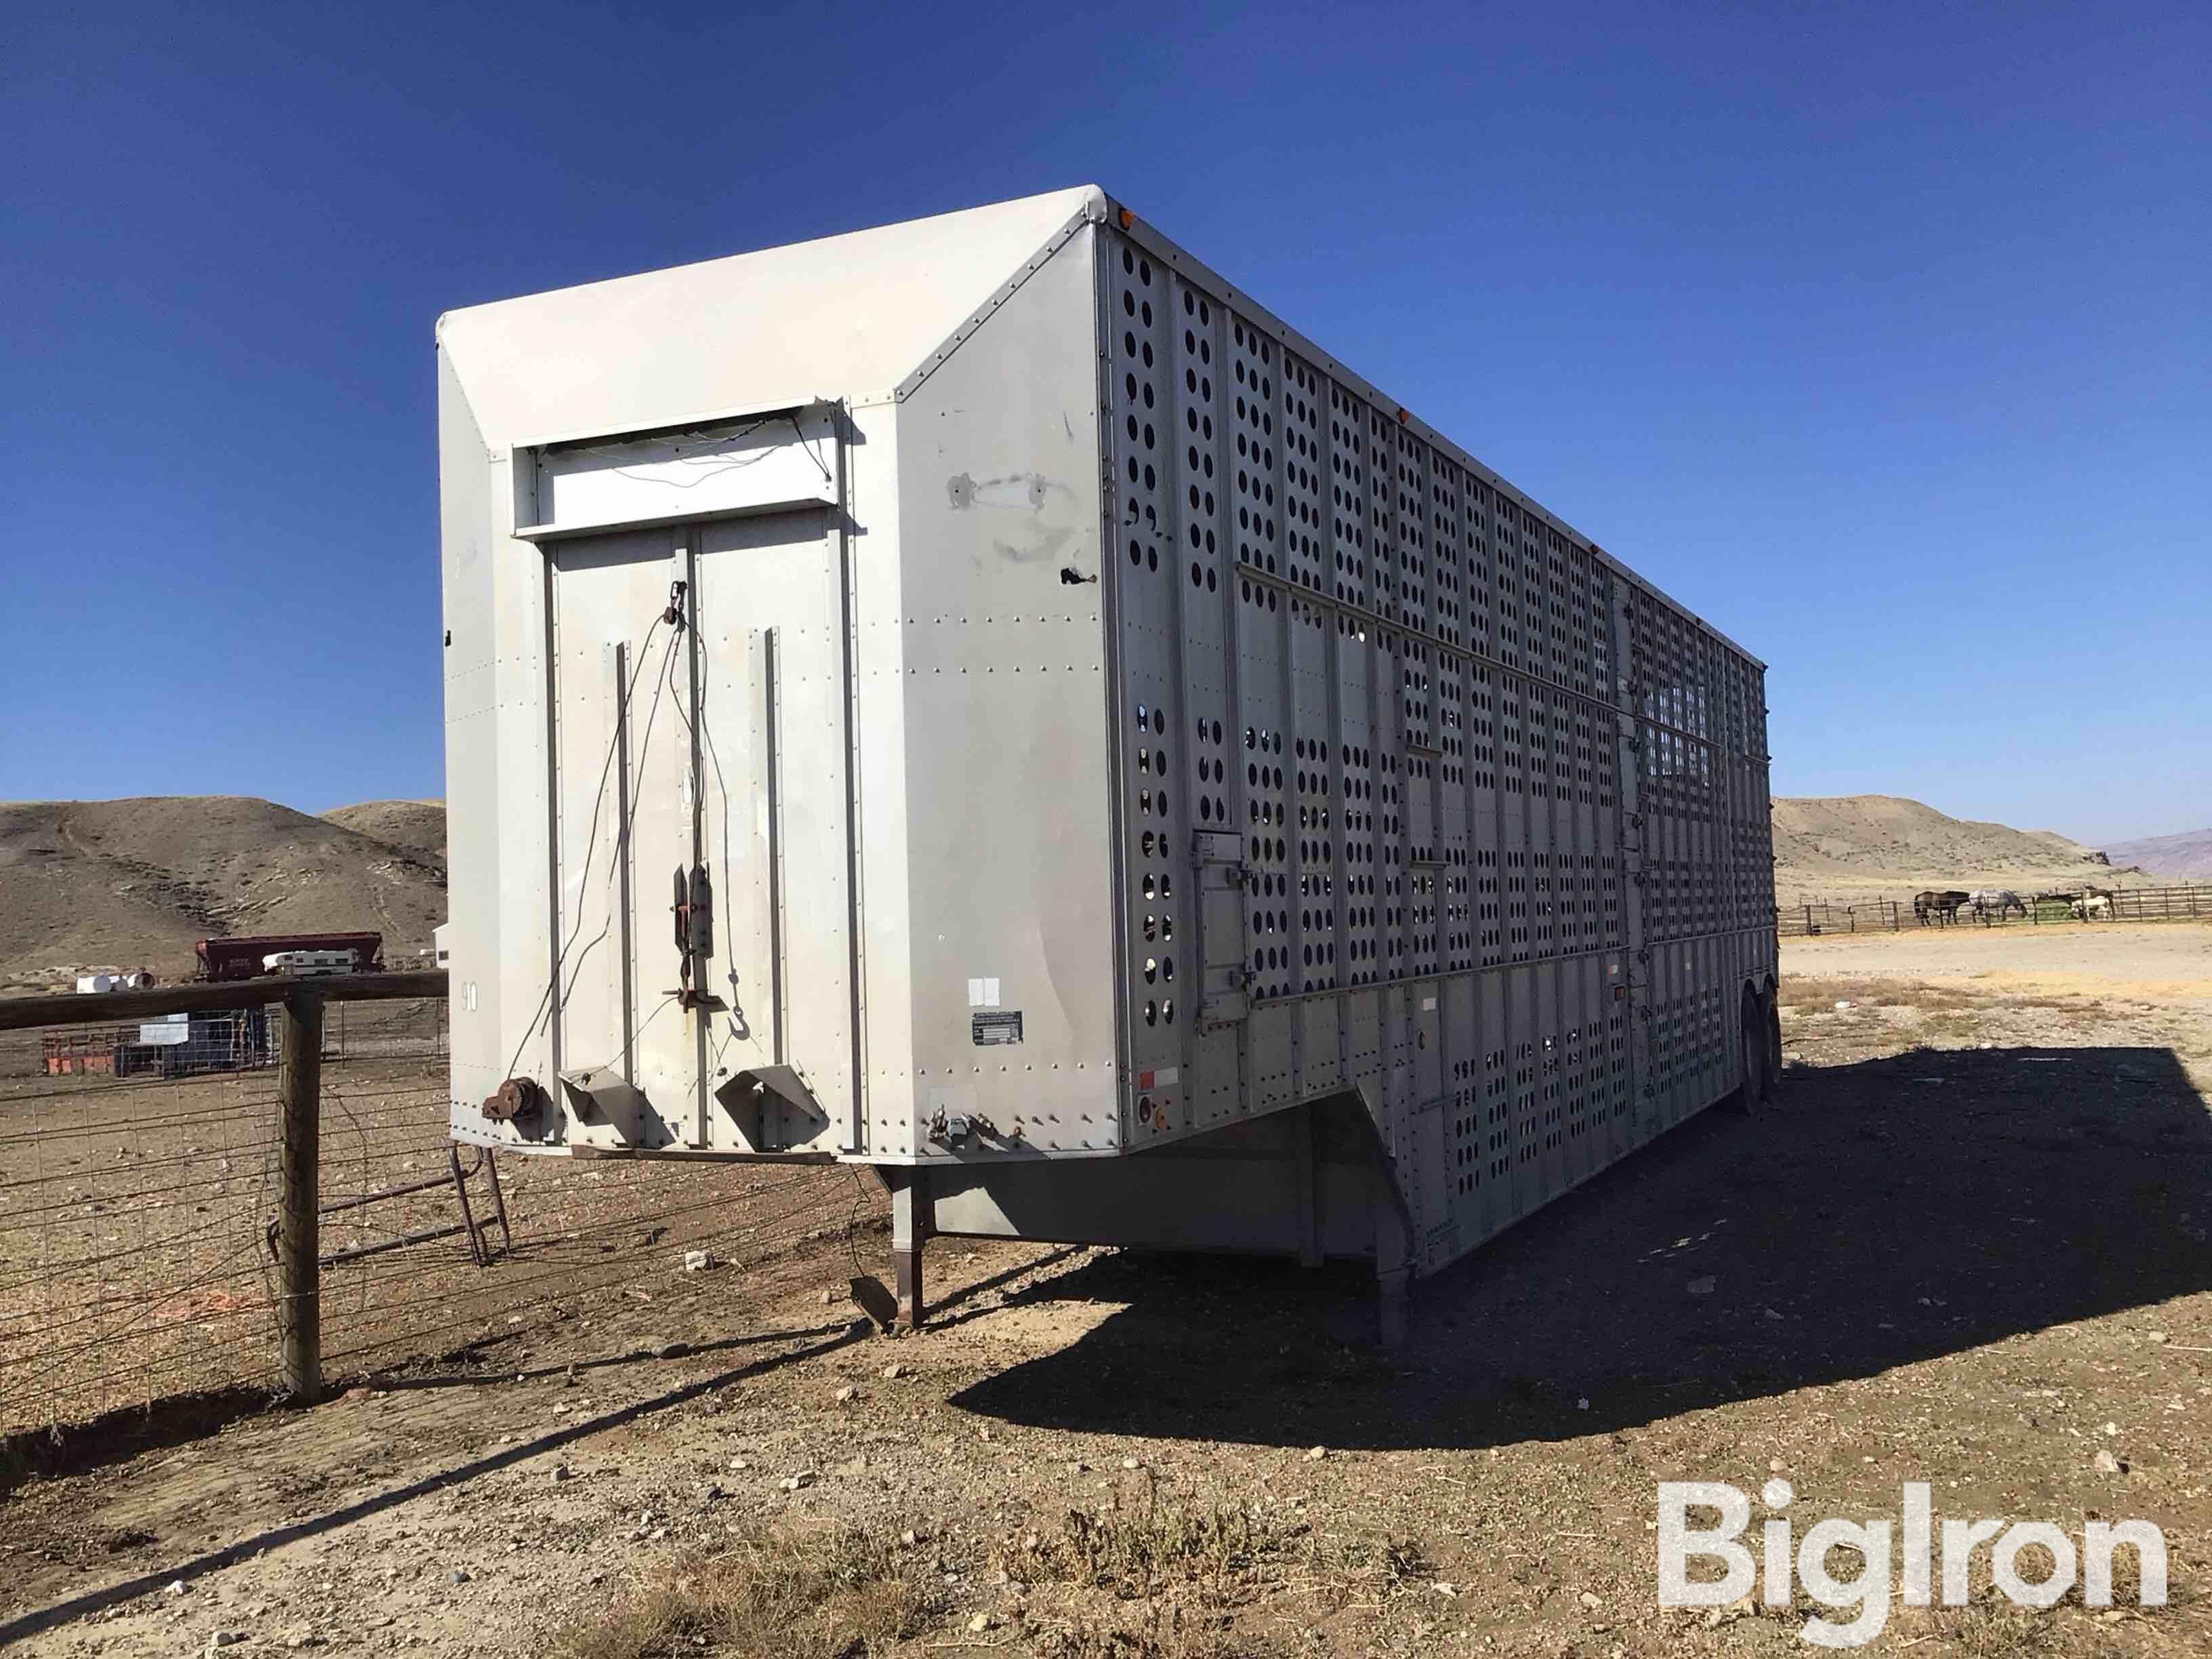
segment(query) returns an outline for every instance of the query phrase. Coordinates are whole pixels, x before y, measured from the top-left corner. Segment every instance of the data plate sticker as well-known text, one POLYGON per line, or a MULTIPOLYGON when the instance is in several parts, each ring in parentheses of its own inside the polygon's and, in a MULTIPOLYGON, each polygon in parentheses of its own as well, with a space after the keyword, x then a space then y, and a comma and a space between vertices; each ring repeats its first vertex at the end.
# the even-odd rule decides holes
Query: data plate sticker
POLYGON ((975 1012, 971 1016, 972 1041, 975 1046, 990 1046, 1020 1043, 1023 1040, 1023 1014, 1018 1011, 975 1012))

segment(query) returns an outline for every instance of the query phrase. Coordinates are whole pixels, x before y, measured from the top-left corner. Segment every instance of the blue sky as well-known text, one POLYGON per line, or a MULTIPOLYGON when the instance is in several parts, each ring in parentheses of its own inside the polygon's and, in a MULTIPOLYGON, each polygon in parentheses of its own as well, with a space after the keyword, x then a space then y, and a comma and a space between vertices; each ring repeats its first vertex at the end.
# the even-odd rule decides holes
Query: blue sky
POLYGON ((1086 181, 1097 182, 1768 661, 1778 793, 1907 793, 1951 812, 2103 839, 2212 824, 2212 548, 2210 12, 2202 6, 1667 6, 1251 9, 520 7, 117 5, 11 10, 0 31, 0 799, 214 792, 263 794, 303 808, 441 792, 432 324, 453 307, 1086 181))

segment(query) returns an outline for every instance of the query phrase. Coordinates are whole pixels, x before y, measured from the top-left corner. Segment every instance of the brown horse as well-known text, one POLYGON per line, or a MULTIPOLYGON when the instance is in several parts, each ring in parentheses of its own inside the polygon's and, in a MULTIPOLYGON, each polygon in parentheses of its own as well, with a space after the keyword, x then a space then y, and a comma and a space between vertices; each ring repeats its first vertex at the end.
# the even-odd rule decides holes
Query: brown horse
POLYGON ((1948 926, 1956 921, 1959 909, 1969 901, 1970 894, 1962 890, 1948 890, 1942 891, 1924 890, 1916 895, 1912 902, 1915 916, 1923 927, 1937 921, 1948 926))

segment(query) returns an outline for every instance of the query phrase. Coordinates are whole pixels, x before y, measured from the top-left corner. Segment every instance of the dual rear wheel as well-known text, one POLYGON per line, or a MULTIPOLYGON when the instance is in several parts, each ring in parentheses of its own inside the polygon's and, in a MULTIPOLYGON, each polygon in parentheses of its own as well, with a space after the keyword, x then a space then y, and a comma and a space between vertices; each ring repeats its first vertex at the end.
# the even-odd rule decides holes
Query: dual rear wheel
POLYGON ((1762 994, 1747 987, 1741 998, 1741 1075, 1737 1103, 1746 1112, 1756 1111, 1772 1103, 1777 1097, 1782 1067, 1781 1047, 1778 1002, 1773 990, 1762 994))

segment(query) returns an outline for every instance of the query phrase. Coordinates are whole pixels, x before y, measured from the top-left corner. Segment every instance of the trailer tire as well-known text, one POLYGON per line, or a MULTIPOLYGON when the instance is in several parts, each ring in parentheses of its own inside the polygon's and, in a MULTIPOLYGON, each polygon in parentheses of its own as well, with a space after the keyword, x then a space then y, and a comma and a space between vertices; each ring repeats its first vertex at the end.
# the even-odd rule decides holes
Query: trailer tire
POLYGON ((1741 999, 1740 1024, 1740 1082, 1731 1103, 1740 1113, 1747 1115, 1757 1113, 1771 1097, 1770 1069, 1767 1061, 1767 1033, 1758 993, 1747 986, 1741 999))
POLYGON ((1764 994, 1765 1053, 1767 1062, 1765 1074, 1765 1101, 1771 1104, 1778 1099, 1785 1070, 1778 1008, 1778 988, 1770 983, 1764 994))

